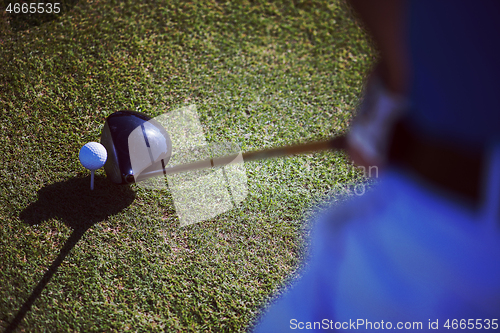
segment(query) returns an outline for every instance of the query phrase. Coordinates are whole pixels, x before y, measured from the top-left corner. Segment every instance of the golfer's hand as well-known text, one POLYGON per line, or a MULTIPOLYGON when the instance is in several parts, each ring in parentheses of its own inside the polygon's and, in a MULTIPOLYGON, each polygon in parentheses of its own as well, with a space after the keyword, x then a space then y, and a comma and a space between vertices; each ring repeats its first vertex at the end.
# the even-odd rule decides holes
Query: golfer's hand
POLYGON ((373 166, 383 168, 387 161, 387 157, 389 141, 393 126, 396 120, 403 116, 407 108, 407 101, 405 97, 394 93, 388 90, 378 75, 375 72, 369 79, 366 85, 361 105, 355 118, 352 124, 351 129, 347 137, 348 152, 355 164, 366 167, 373 166))

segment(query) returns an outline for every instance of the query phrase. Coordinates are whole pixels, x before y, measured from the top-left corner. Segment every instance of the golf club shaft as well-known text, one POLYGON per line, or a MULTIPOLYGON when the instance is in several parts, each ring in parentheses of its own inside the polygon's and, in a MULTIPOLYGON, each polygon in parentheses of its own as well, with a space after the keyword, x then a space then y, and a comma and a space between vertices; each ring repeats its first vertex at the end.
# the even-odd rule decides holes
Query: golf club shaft
MULTIPOLYGON (((244 162, 250 161, 305 153, 328 150, 341 150, 346 148, 346 139, 344 135, 327 140, 299 144, 244 153, 243 152, 242 157, 244 162)), ((144 179, 158 176, 178 173, 201 169, 206 169, 217 166, 223 166, 233 162, 237 158, 239 154, 233 154, 227 156, 210 159, 207 159, 199 161, 147 172, 140 174, 141 178, 144 179)))

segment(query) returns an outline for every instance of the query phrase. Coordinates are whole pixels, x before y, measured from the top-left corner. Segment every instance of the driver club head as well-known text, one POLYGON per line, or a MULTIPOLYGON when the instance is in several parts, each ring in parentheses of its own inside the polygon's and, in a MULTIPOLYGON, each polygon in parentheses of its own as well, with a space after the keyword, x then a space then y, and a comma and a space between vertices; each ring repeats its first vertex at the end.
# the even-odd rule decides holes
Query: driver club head
POLYGON ((120 184, 130 184, 138 181, 140 172, 155 164, 161 163, 163 165, 167 164, 171 155, 172 145, 170 137, 166 130, 156 121, 152 118, 144 114, 135 111, 123 110, 111 114, 106 120, 101 135, 101 144, 107 149, 108 157, 104 167, 107 176, 113 183, 120 184))

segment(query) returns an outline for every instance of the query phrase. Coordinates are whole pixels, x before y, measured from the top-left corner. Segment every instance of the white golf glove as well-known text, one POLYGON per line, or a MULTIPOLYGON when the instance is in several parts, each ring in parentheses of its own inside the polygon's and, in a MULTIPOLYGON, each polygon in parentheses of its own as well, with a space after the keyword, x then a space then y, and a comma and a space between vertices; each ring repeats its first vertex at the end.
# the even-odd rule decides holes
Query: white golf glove
POLYGON ((378 76, 374 75, 368 81, 363 94, 363 99, 357 114, 354 120, 347 138, 349 146, 357 152, 361 157, 365 161, 372 165, 376 165, 380 166, 386 164, 390 135, 395 121, 401 117, 405 112, 408 106, 408 102, 405 96, 390 92, 384 85, 383 81, 378 76))

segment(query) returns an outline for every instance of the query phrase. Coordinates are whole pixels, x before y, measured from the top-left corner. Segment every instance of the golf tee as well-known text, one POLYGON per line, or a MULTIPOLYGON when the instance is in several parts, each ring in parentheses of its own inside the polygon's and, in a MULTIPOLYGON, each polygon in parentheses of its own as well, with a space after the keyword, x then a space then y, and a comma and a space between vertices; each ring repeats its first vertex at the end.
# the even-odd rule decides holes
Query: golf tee
POLYGON ((91 170, 91 180, 90 189, 93 190, 94 188, 94 170, 91 170))

